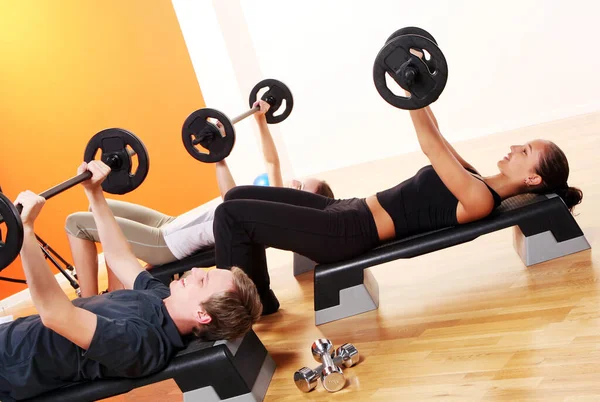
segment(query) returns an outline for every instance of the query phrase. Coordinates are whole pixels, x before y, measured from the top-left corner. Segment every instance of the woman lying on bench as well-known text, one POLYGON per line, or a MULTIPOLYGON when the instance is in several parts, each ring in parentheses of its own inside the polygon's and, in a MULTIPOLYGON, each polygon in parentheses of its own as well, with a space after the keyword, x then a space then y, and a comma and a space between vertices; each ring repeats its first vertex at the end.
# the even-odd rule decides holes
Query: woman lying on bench
MULTIPOLYGON (((24 399, 79 381, 119 377, 132 378, 145 376, 164 369, 172 357, 185 346, 181 337, 193 333, 208 339, 230 339, 244 335, 261 316, 261 304, 253 282, 240 269, 204 271, 196 268, 184 279, 174 282, 168 287, 152 277, 140 264, 131 251, 104 198, 101 184, 111 169, 100 161, 93 161, 87 167, 93 174, 92 178, 82 184, 91 205, 106 258, 126 289, 107 295, 78 299, 71 302, 60 288, 44 259, 33 230, 34 222, 44 204, 44 199, 31 192, 22 192, 14 203, 23 205, 24 242, 21 252, 22 263, 33 302, 39 314, 26 317, 0 325, 0 398, 24 399)), ((86 168, 84 163, 77 172, 82 173, 86 168)))
POLYGON ((215 212, 216 262, 218 268, 240 266, 256 284, 263 303, 263 314, 276 312, 280 304, 270 288, 270 280, 264 256, 265 246, 294 251, 318 263, 330 263, 355 257, 390 239, 398 239, 425 232, 475 221, 488 216, 504 199, 523 193, 558 193, 570 210, 583 199, 581 190, 567 186, 569 167, 565 154, 551 141, 537 140, 521 145, 511 146, 509 154, 497 163, 499 171, 495 176, 481 177, 475 168, 465 161, 441 135, 437 122, 430 108, 410 111, 421 149, 432 164, 420 169, 414 176, 391 188, 365 198, 335 200, 309 193, 300 194, 295 190, 278 188, 238 187, 230 191, 215 212))
MULTIPOLYGON (((127 239, 136 257, 146 262, 151 266, 159 265, 182 259, 200 250, 214 246, 213 224, 215 208, 222 202, 220 198, 175 217, 170 216, 143 206, 116 200, 108 200, 109 205, 127 239)), ((68 216, 65 227, 70 244, 82 296, 86 297, 98 294, 98 265, 96 244, 99 239, 92 212, 78 212, 68 216)), ((260 110, 254 115, 259 127, 261 145, 270 185, 277 187, 285 186, 323 195, 332 198, 333 194, 328 184, 323 181, 309 178, 302 182, 294 180, 284 184, 282 178, 277 150, 267 124, 265 114, 269 110, 270 104, 259 100, 260 110)), ((219 189, 222 197, 236 185, 225 160, 216 163, 216 172, 219 189)), ((108 291, 120 289, 122 285, 112 272, 108 266, 108 291)), ((218 127, 222 130, 222 125, 217 123, 218 127)))

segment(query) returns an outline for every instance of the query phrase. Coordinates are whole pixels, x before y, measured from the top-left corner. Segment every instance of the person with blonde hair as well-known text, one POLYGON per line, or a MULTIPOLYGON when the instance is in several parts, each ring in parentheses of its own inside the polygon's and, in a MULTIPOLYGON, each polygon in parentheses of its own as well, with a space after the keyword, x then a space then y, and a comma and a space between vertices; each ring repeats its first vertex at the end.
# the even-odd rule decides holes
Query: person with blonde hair
MULTIPOLYGON (((199 206, 178 216, 171 216, 143 206, 118 200, 108 200, 108 204, 115 216, 135 256, 149 264, 149 270, 153 266, 180 260, 201 250, 214 246, 215 238, 213 230, 214 212, 217 206, 223 201, 219 198, 199 206)), ((98 251, 96 245, 99 240, 98 233, 93 214, 89 212, 76 212, 67 217, 65 227, 76 269, 82 297, 98 294, 98 251)), ((254 115, 259 129, 261 146, 270 186, 292 188, 333 198, 333 192, 326 182, 313 178, 283 182, 278 154, 265 117, 270 107, 268 103, 261 100, 254 104, 261 107, 254 115)), ((216 173, 218 186, 222 197, 236 185, 226 161, 216 162, 216 173)), ((109 285, 107 291, 117 290, 123 286, 112 272, 111 267, 107 265, 109 285)), ((222 124, 217 121, 217 127, 223 131, 222 124)))

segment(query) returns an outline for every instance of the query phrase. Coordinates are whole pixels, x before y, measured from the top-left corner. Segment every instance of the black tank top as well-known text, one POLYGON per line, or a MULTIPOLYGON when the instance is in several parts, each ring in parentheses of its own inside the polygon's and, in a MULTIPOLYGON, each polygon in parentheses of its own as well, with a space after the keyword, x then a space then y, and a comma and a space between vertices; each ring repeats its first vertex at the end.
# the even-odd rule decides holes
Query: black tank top
MULTIPOLYGON (((446 227, 458 225, 456 213, 458 200, 446 187, 431 165, 422 168, 411 178, 391 188, 376 194, 378 201, 384 209, 392 218, 395 228, 396 238, 401 238, 446 227)), ((490 187, 486 184, 477 172, 467 169, 475 177, 484 182, 494 197, 494 209, 501 204, 501 197, 490 187)))

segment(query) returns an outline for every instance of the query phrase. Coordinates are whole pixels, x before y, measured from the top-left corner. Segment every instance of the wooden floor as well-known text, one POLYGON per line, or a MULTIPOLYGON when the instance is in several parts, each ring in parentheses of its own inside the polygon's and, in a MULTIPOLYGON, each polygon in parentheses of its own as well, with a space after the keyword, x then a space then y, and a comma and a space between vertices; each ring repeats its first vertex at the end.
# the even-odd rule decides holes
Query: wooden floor
MULTIPOLYGON (((371 269, 380 286, 380 309, 318 327, 314 325, 312 272, 293 278, 290 253, 269 249, 272 285, 282 305, 280 312, 262 319, 254 328, 278 365, 267 394, 266 401, 327 400, 363 401, 370 400, 393 401, 600 401, 600 261, 591 250, 527 268, 522 263, 512 247, 511 228, 480 237, 472 242, 409 260, 398 260, 371 269), (320 386, 309 394, 299 393, 292 380, 293 372, 303 366, 317 366, 310 353, 311 342, 318 337, 330 338, 336 346, 346 342, 354 343, 363 357, 357 366, 344 370, 348 383, 342 391, 331 395, 320 386)), ((496 161, 507 153, 509 145, 522 143, 535 137, 554 140, 569 156, 571 167, 570 185, 580 186, 584 192, 584 202, 576 209, 577 219, 593 249, 600 246, 600 164, 600 112, 456 144, 457 149, 484 174, 493 174, 496 161)), ((388 187, 409 176, 427 162, 422 155, 415 153, 322 174, 332 185, 337 197, 364 196, 388 187)), ((182 396, 175 384, 168 381, 113 398, 109 401, 182 401, 182 396)), ((19 315, 31 310, 25 308, 8 313, 19 315)))

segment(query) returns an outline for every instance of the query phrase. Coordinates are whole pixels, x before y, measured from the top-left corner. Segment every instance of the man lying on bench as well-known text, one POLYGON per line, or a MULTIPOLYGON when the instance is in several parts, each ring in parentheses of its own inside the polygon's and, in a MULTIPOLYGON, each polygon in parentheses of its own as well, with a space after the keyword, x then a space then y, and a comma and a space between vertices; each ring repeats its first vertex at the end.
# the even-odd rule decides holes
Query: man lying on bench
POLYGON ((44 392, 81 381, 118 377, 131 378, 146 376, 164 369, 172 357, 185 346, 181 337, 192 333, 211 340, 237 338, 248 332, 261 315, 261 306, 255 286, 241 270, 212 270, 207 273, 200 269, 193 269, 190 275, 167 286, 152 277, 141 265, 131 251, 108 206, 100 185, 110 171, 101 161, 93 161, 89 165, 81 164, 78 173, 88 170, 93 173, 92 179, 82 183, 91 205, 106 259, 126 289, 103 295, 69 301, 46 264, 34 234, 34 222, 44 204, 44 199, 31 192, 22 192, 14 203, 23 205, 22 218, 24 229, 24 240, 21 257, 31 296, 39 315, 33 315, 0 325, 0 400, 11 398, 18 400, 33 397, 44 392))
POLYGON ((335 200, 309 193, 301 193, 291 189, 244 186, 234 188, 228 192, 223 203, 215 210, 215 258, 218 269, 237 266, 243 269, 256 284, 263 304, 263 315, 277 311, 280 304, 270 288, 270 281, 264 254, 267 246, 296 252, 320 264, 346 260, 360 255, 389 240, 406 238, 417 234, 460 225, 479 220, 489 215, 504 199, 523 193, 557 193, 570 210, 582 200, 582 191, 567 185, 569 167, 565 154, 553 142, 540 140, 510 147, 510 152, 496 164, 500 172, 492 176, 483 177, 455 151, 440 133, 436 120, 430 107, 409 111, 421 148, 431 164, 420 169, 414 176, 391 188, 365 198, 335 200))

